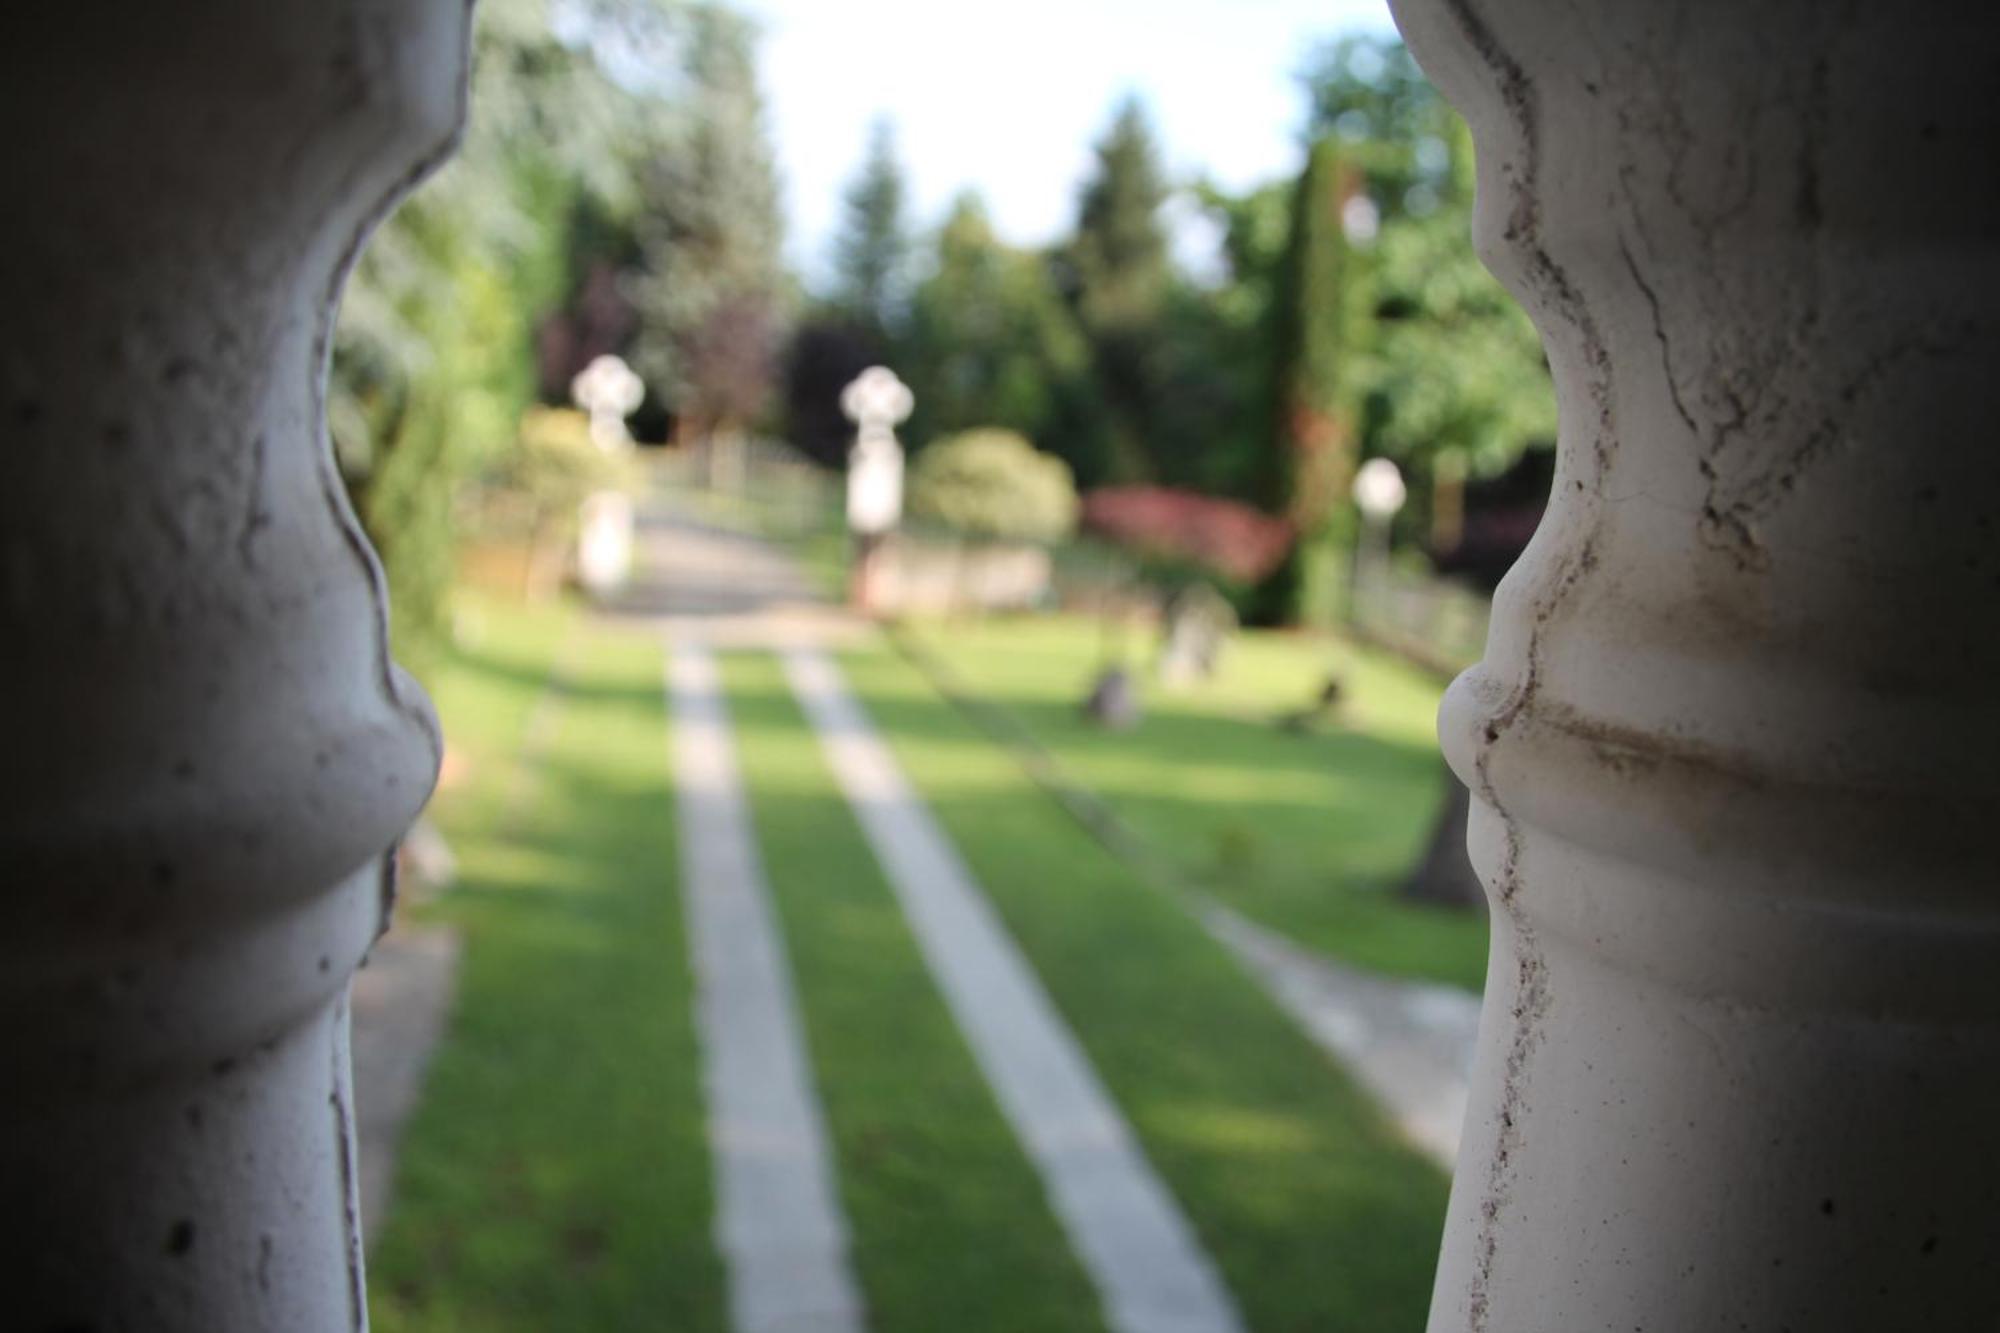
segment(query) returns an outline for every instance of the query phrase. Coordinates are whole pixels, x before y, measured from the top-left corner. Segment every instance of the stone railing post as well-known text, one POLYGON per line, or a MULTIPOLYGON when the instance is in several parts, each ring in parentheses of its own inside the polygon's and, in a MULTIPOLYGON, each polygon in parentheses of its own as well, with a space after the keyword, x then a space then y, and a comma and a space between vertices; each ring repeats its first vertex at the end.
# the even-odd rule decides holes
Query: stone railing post
POLYGON ((8 1211, 6 1325, 24 1329, 324 1333, 365 1328, 346 1041, 345 987, 386 916, 390 847, 426 797, 437 763, 436 729, 420 692, 389 662, 379 572, 345 502, 323 437, 321 403, 333 302, 370 224, 448 148, 464 109, 465 0, 192 0, 188 2, 18 5, 0 20, 0 172, 7 200, 0 217, 0 728, 0 1087, 0 1194, 8 1211))
POLYGON ((1475 794, 1471 847, 1494 907, 1495 937, 1478 1065, 1430 1326, 1434 1333, 1967 1330, 2000 1320, 1989 1274, 2000 1245, 2000 1175, 1990 1146, 2000 1102, 2000 457, 1993 443, 2000 338, 2000 218, 1991 174, 2000 121, 1992 12, 1947 0, 1885 5, 1794 0, 1395 0, 1417 58, 1473 123, 1480 154, 1476 236, 1484 256, 1542 327, 1563 412, 1558 477, 1542 529, 1499 593, 1486 658, 1450 690, 1440 721, 1448 758, 1475 794))

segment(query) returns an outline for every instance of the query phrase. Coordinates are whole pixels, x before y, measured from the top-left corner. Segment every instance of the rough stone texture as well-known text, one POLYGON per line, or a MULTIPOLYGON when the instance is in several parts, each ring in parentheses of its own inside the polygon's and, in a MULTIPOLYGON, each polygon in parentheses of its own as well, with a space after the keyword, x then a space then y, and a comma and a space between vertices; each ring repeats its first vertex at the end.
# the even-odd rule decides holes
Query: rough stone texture
POLYGON ((8 1323, 21 1328, 334 1331, 365 1327, 344 1001, 348 977, 379 929, 389 888, 386 851, 423 802, 437 763, 435 728, 422 697, 388 661, 377 568, 349 513, 322 434, 321 397, 333 299, 370 222, 446 150, 462 113, 466 11, 462 0, 197 0, 179 4, 15 5, 0 22, 0 169, 11 203, 0 215, 0 643, 0 751, 7 763, 0 817, 0 1086, 0 1191, 10 1207, 8 1323))
POLYGON ((1453 686, 1440 717, 1447 757, 1475 794, 1470 847, 1494 905, 1495 958, 1432 1322, 1432 1331, 1990 1328, 2000 1177, 1983 1148, 2000 1116, 2000 924, 1990 828, 2000 807, 1992 756, 2000 746, 2000 458, 1991 439, 2000 255, 1990 156, 2000 137, 1993 12, 1973 5, 1621 0, 1591 5, 1398 0, 1398 18, 1425 68, 1472 120, 1481 153, 1476 234, 1486 260, 1530 308, 1547 340, 1564 416, 1555 496, 1540 533, 1500 591, 1486 660, 1453 686))

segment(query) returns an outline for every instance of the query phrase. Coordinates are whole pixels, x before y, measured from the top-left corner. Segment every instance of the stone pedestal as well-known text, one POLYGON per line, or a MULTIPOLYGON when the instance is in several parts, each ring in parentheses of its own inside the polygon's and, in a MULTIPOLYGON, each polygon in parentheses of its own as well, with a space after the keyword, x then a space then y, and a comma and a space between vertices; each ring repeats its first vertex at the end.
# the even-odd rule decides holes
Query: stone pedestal
POLYGON ((1474 792, 1471 849, 1494 906, 1495 940, 1481 1050, 1430 1329, 1437 1333, 1597 1330, 1861 1330, 1991 1328, 2000 1182, 1989 1139, 2000 1118, 2000 783, 2000 451, 1992 448, 2000 237, 1990 166, 2000 127, 1994 18, 1979 6, 1608 0, 1593 5, 1397 0, 1398 19, 1426 69, 1472 122, 1479 147, 1478 243, 1544 331, 1562 404, 1560 468, 1543 528, 1499 593, 1486 660, 1452 687, 1440 723, 1449 759, 1474 792))
POLYGON ((429 792, 439 747, 427 704, 389 660, 379 572, 347 506, 323 436, 322 395, 334 299, 370 224, 446 151, 462 115, 467 11, 461 0, 195 0, 185 4, 30 5, 0 20, 0 170, 10 201, 0 213, 0 629, 0 868, 0 1194, 10 1208, 7 1323, 18 1328, 327 1332, 365 1328, 345 1033, 346 983, 383 922, 391 889, 388 850, 429 792))

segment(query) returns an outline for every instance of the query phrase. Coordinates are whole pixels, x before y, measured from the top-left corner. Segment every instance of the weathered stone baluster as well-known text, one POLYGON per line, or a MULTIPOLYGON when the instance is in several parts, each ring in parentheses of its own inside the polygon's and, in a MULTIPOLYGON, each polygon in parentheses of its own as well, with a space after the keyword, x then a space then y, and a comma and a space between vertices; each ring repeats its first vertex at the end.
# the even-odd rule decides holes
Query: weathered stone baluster
POLYGON ((1556 492, 1540 533, 1501 591, 1486 659, 1452 688, 1440 722, 1449 758, 1476 795, 1472 848, 1495 908, 1496 935, 1474 1095, 1432 1317, 1432 1333, 1598 1330, 1864 1330, 1992 1327, 1991 1261, 2000 1250, 2000 1177, 1989 1142, 2000 1115, 2000 812, 2000 452, 1991 445, 2000 347, 2000 221, 1990 171, 2000 128, 1994 17, 1951 0, 1893 5, 1721 0, 1397 0, 1398 18, 1424 66, 1473 122, 1481 156, 1477 232, 1482 252, 1543 328, 1564 416, 1556 492))
POLYGON ((130 3, 16 6, 0 23, 0 181, 0 459, 0 751, 5 773, 0 822, 0 1189, 9 1211, 5 1324, 24 1329, 327 1332, 365 1327, 346 1051, 345 986, 384 918, 389 849, 430 789, 438 747, 427 704, 388 660, 379 573, 347 507, 323 438, 321 402, 333 302, 364 233, 447 149, 464 110, 465 0, 134 0, 130 3))

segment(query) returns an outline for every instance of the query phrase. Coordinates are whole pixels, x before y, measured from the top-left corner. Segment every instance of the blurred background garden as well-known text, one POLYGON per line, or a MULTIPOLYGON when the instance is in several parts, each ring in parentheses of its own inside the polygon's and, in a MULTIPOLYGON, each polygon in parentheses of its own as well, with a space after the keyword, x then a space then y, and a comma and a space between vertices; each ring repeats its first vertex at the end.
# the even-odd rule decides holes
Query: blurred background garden
POLYGON ((1030 1162, 907 914, 786 660, 788 625, 808 622, 1096 1073, 1248 1329, 1419 1329, 1427 1302, 1450 1157, 1411 1105, 1455 1131, 1449 1093, 1399 1091, 1340 1023, 1462 1035, 1486 967, 1484 902, 1462 854, 1464 803, 1432 736, 1442 684, 1480 653, 1490 592, 1534 531, 1552 474, 1555 404, 1536 333, 1471 249, 1472 145, 1374 5, 1087 4, 948 18, 905 4, 723 6, 690 0, 480 0, 468 129, 457 157, 382 225, 347 283, 326 398, 334 453, 388 577, 396 653, 437 699, 449 747, 438 798, 409 850, 399 929, 451 940, 430 1024, 356 1011, 362 1034, 409 1027, 422 1080, 382 1133, 398 1151, 369 1256, 377 1326, 394 1330, 745 1328, 720 1232, 700 954, 686 918, 687 815, 675 822, 680 711, 662 676, 687 638, 711 638, 759 864, 788 963, 866 1328, 1124 1330, 1042 1163, 1030 1162), (857 429, 842 392, 877 365, 909 388, 902 520, 857 570, 845 472, 857 429), (1071 142, 1045 142, 1054 102, 1092 114, 1071 142), (1208 119, 1227 131, 1184 152, 1171 129, 1208 119), (1027 177, 1062 204, 1037 231, 1027 177), (591 530, 608 522, 615 550, 594 573, 591 530), (1097 85, 1049 86, 1101 65, 1097 85), (816 117, 811 91, 847 90, 816 117))

